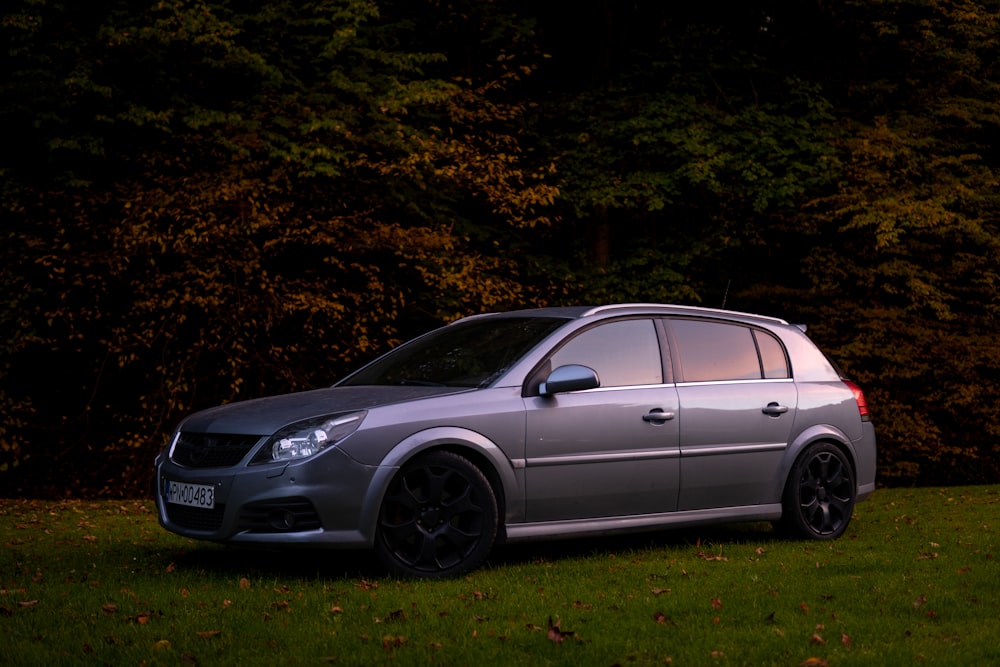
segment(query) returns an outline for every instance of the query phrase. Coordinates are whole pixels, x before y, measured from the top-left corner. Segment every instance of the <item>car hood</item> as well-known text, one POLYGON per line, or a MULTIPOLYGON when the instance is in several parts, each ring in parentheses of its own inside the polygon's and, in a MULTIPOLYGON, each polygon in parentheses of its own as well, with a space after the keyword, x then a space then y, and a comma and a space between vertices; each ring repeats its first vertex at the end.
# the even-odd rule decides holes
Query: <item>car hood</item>
POLYGON ((269 435, 288 425, 302 420, 329 415, 368 409, 379 406, 456 393, 469 392, 473 389, 458 387, 387 386, 361 386, 357 387, 333 387, 236 402, 194 413, 180 424, 179 429, 185 432, 269 435))

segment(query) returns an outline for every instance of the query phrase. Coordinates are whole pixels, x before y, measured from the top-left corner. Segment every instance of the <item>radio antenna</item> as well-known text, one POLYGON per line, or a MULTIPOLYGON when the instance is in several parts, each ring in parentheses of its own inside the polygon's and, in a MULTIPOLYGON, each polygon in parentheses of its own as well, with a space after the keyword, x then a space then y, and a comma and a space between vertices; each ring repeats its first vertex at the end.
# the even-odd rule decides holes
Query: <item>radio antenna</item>
POLYGON ((730 288, 731 283, 731 279, 728 280, 723 299, 721 309, 725 309, 728 297, 728 293, 730 288))

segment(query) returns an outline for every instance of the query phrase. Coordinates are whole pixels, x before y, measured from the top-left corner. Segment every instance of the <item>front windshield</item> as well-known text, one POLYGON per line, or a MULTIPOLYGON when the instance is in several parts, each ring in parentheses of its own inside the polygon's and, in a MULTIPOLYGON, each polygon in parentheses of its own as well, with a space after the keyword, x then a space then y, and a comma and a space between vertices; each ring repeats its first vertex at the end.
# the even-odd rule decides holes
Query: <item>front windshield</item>
POLYGON ((491 317, 460 322, 437 330, 389 353, 344 380, 339 386, 380 385, 407 385, 485 387, 497 379, 512 365, 550 333, 565 323, 566 319, 541 317, 491 317))

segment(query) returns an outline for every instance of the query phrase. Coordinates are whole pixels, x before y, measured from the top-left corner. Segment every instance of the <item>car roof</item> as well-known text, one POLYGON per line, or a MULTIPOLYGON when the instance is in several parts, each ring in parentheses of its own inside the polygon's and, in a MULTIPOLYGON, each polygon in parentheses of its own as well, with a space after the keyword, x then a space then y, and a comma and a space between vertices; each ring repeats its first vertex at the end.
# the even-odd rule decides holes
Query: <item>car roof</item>
POLYGON ((607 314, 653 314, 660 315, 714 317, 740 321, 748 323, 756 322, 777 325, 788 325, 788 321, 778 318, 737 311, 683 305, 646 303, 619 303, 596 306, 573 306, 526 309, 470 316, 458 321, 484 317, 508 316, 527 317, 553 317, 569 319, 578 319, 607 314))

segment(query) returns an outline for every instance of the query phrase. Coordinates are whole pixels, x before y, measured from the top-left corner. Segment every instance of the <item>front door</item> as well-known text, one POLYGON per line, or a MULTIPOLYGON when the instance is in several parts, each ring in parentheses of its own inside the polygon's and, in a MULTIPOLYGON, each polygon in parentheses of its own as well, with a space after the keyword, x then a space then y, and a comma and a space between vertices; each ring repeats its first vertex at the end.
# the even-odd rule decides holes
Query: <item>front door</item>
POLYGON ((679 472, 678 399, 674 385, 665 381, 657 328, 652 319, 626 319, 599 325, 579 333, 554 352, 546 367, 551 370, 572 363, 594 368, 600 380, 600 388, 545 396, 526 397, 526 509, 528 522, 578 519, 663 512, 676 510, 679 472))

